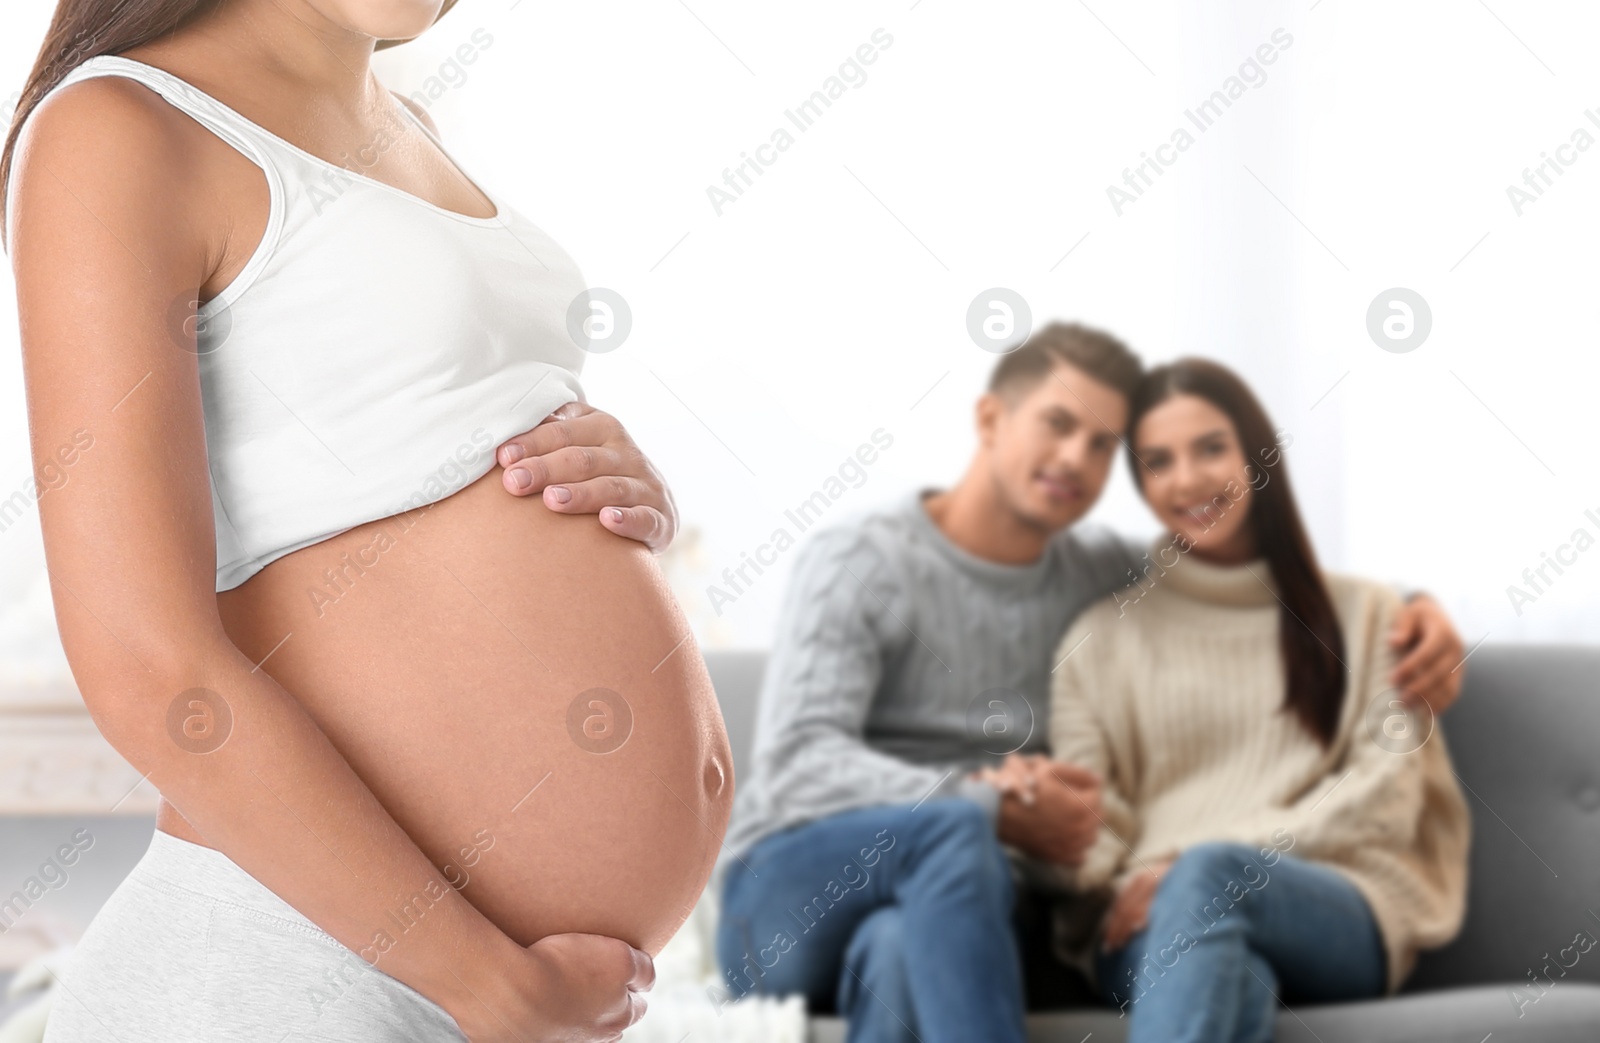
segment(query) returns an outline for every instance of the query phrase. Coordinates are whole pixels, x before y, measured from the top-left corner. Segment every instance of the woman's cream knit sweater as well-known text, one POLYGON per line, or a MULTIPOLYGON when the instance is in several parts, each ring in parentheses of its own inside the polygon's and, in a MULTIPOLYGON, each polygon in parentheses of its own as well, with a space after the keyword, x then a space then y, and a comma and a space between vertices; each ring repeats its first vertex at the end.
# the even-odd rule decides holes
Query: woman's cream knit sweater
MULTIPOLYGON (((1280 604, 1265 560, 1231 568, 1213 565, 1162 543, 1150 554, 1163 568, 1083 612, 1059 645, 1050 712, 1052 757, 1091 767, 1104 778, 1101 835, 1077 869, 1056 868, 1058 881, 1070 889, 1108 895, 1140 869, 1206 840, 1238 841, 1328 865, 1344 874, 1367 899, 1388 952, 1388 991, 1393 993, 1413 969, 1417 951, 1443 945, 1458 932, 1464 913, 1470 820, 1442 737, 1430 715, 1406 710, 1386 678, 1396 659, 1385 640, 1399 605, 1386 586, 1339 575, 1324 576, 1343 632, 1348 681, 1337 739, 1326 751, 1284 704, 1286 682, 1278 642, 1280 604)), ((1094 939, 1058 940, 1064 954, 1082 967, 1094 939)))

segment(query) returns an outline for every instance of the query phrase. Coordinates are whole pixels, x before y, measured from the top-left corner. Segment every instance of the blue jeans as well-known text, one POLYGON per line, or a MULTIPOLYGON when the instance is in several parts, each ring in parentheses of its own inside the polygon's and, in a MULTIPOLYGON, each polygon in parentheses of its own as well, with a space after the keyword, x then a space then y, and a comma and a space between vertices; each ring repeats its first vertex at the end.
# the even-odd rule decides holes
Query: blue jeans
POLYGON ((1324 1002, 1380 996, 1386 991, 1387 959, 1382 937, 1363 896, 1345 877, 1329 867, 1271 850, 1213 841, 1185 850, 1164 876, 1150 906, 1146 926, 1117 951, 1096 955, 1100 993, 1129 1017, 1128 1043, 1265 1043, 1273 1038, 1278 1000, 1324 1002))
POLYGON ((754 991, 771 995, 803 994, 812 1010, 833 1007, 848 1020, 848 1041, 877 1043, 963 1041, 1023 1042, 1024 1000, 1020 961, 1010 918, 1015 894, 1008 860, 982 807, 966 798, 940 798, 913 805, 887 805, 849 811, 772 834, 755 844, 726 871, 717 941, 717 959, 733 999, 754 991))

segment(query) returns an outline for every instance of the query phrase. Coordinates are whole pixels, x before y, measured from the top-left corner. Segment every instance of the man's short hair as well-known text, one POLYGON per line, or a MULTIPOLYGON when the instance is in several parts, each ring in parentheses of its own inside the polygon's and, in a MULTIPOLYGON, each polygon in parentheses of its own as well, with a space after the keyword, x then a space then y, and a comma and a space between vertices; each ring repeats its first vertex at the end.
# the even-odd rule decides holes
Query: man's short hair
POLYGON ((1053 322, 1033 333, 1022 345, 1001 357, 991 373, 988 390, 1013 404, 1043 381, 1059 363, 1065 362, 1131 398, 1143 377, 1143 363, 1126 345, 1108 333, 1075 323, 1053 322))

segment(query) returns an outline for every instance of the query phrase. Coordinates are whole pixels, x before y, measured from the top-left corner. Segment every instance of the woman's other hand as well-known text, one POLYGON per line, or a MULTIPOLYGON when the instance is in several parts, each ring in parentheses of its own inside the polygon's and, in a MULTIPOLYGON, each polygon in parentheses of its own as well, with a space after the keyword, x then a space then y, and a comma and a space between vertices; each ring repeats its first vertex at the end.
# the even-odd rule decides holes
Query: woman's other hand
POLYGON ((1132 936, 1147 925, 1149 909, 1161 881, 1172 864, 1170 859, 1149 865, 1126 880, 1116 895, 1110 908, 1107 912, 1101 945, 1106 952, 1120 949, 1132 936))
POLYGON ((448 1011, 470 1043, 599 1043, 621 1039, 622 1031, 639 1020, 647 1008, 643 994, 654 985, 655 973, 652 956, 618 939, 595 934, 567 933, 546 936, 518 953, 493 982, 461 982, 464 992, 463 1010, 448 1011))
POLYGON ((1391 646, 1404 653, 1390 677, 1391 683, 1400 688, 1404 699, 1414 707, 1424 704, 1435 714, 1445 712, 1459 696, 1465 672, 1462 667, 1465 659, 1463 642, 1441 605, 1425 594, 1419 594, 1407 601, 1398 612, 1389 638, 1391 646))
POLYGON ((666 482, 616 418, 585 403, 573 401, 559 407, 534 428, 501 444, 495 458, 505 469, 502 476, 503 488, 520 497, 543 491, 543 503, 553 511, 572 514, 599 514, 601 524, 615 534, 639 541, 659 555, 671 544, 679 527, 676 507, 666 482))

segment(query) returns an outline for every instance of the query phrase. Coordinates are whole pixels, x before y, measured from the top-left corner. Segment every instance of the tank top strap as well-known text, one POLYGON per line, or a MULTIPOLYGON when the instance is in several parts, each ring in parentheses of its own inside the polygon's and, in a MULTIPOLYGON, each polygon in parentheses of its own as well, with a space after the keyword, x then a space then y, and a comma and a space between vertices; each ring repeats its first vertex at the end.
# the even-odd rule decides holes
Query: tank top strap
POLYGON ((162 69, 122 56, 106 54, 92 57, 68 72, 53 90, 79 80, 106 75, 116 75, 136 80, 153 90, 169 103, 191 117, 264 170, 275 187, 281 182, 281 175, 256 127, 240 115, 178 77, 162 69))
MULTIPOLYGON (((187 114, 263 170, 273 204, 272 232, 277 233, 282 222, 281 203, 285 196, 284 175, 273 158, 270 143, 263 140, 258 128, 238 114, 174 75, 156 67, 121 56, 106 54, 91 57, 69 71, 46 93, 46 97, 72 83, 97 76, 116 75, 136 80, 157 93, 170 104, 187 114)), ((9 183, 14 181, 18 166, 15 162, 9 170, 7 204, 9 210, 11 196, 9 183)))
POLYGON ((285 171, 271 135, 232 109, 177 76, 155 66, 115 55, 101 55, 92 57, 68 72, 51 91, 80 80, 107 75, 123 76, 142 83, 246 157, 263 171, 269 192, 269 212, 263 237, 241 272, 220 294, 198 306, 197 315, 202 326, 244 292, 270 261, 287 225, 290 193, 286 190, 285 177, 295 177, 293 169, 285 171))

